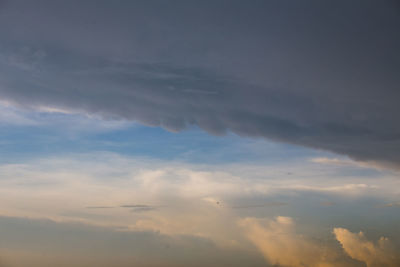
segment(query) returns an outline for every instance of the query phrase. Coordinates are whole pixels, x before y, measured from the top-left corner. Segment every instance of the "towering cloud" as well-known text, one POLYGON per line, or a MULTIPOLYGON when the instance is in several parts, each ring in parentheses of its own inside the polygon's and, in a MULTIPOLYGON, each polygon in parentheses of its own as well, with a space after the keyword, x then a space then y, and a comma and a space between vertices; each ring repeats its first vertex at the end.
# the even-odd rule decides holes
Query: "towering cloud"
POLYGON ((351 266, 363 266, 360 264, 347 260, 331 247, 321 244, 321 243, 296 233, 294 227, 295 225, 290 217, 278 217, 274 220, 262 220, 254 218, 247 218, 242 220, 240 224, 244 227, 248 237, 262 253, 268 262, 275 266, 282 266, 299 267, 303 266, 316 267, 331 267, 338 266, 342 267, 351 266))
POLYGON ((390 242, 388 238, 381 237, 376 244, 368 240, 362 232, 358 233, 353 233, 346 229, 342 228, 334 228, 333 232, 337 240, 342 246, 345 253, 354 260, 347 258, 331 244, 295 233, 295 225, 290 217, 278 217, 274 220, 250 218, 242 219, 240 223, 248 237, 260 251, 265 256, 266 260, 275 266, 289 266, 293 267, 308 266, 312 267, 329 266, 349 266, 386 267, 395 267, 400 265, 400 259, 396 253, 396 249, 390 242))
POLYGON ((395 249, 388 239, 388 238, 381 237, 375 245, 373 242, 367 240, 363 232, 356 233, 352 233, 346 229, 342 228, 335 228, 334 233, 337 239, 341 244, 346 253, 351 257, 357 260, 362 261, 366 263, 367 267, 394 267, 400 265, 400 258, 395 250, 395 249))
POLYGON ((98 114, 107 119, 126 119, 179 131, 190 125, 197 125, 214 135, 232 131, 242 136, 260 137, 332 151, 362 160, 383 162, 397 166, 400 162, 400 132, 399 113, 400 57, 399 10, 396 1, 337 1, 327 4, 320 1, 251 1, 151 1, 122 2, 106 1, 34 1, 2 1, 0 7, 0 100, 27 108, 50 107, 98 114))

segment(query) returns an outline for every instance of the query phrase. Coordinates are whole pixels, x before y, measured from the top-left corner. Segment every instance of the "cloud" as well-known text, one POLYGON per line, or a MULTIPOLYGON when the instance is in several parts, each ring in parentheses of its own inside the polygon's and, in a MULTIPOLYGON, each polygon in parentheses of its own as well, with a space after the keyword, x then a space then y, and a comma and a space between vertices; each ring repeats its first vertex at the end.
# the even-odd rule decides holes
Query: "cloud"
POLYGON ((277 207, 286 205, 289 203, 281 202, 270 202, 268 203, 254 204, 240 205, 232 206, 233 209, 248 209, 255 208, 272 207, 277 207))
MULTIPOLYGON (((130 208, 128 209, 132 212, 144 212, 151 211, 155 210, 159 208, 158 206, 140 205, 121 205, 123 206, 119 206, 119 208, 130 208)), ((88 206, 87 209, 112 209, 117 208, 117 206, 88 206)))
POLYGON ((290 188, 294 190, 305 191, 324 192, 328 193, 345 194, 365 194, 366 192, 379 188, 375 185, 359 184, 341 184, 343 185, 335 186, 328 186, 330 187, 324 186, 302 185, 294 185, 290 188))
POLYGON ((85 208, 90 209, 108 209, 113 208, 115 207, 109 206, 89 206, 85 208))
POLYGON ((131 205, 122 205, 119 207, 124 208, 129 208, 131 212, 143 212, 152 211, 158 209, 160 206, 145 205, 141 204, 135 204, 131 205))
POLYGON ((314 163, 333 165, 343 167, 347 166, 350 167, 365 168, 370 169, 383 170, 382 166, 378 163, 373 161, 366 161, 362 162, 353 160, 346 158, 344 158, 346 159, 338 158, 316 157, 318 158, 312 158, 310 161, 314 163))
POLYGON ((242 226, 248 237, 264 256, 267 261, 275 266, 284 266, 297 267, 306 266, 310 267, 357 266, 361 266, 356 263, 342 258, 342 255, 332 247, 328 247, 312 239, 296 233, 294 227, 295 226, 292 218, 279 216, 273 220, 252 218, 246 218, 240 221, 240 225, 242 226))
POLYGON ((348 258, 339 250, 335 244, 318 239, 313 239, 309 236, 302 235, 297 233, 292 218, 279 216, 272 220, 270 219, 249 218, 241 219, 239 223, 245 232, 248 238, 260 251, 269 263, 279 266, 287 266, 294 267, 307 266, 311 267, 330 266, 359 266, 376 267, 395 267, 400 265, 400 258, 394 246, 388 238, 382 237, 378 240, 376 244, 367 240, 363 232, 353 233, 344 228, 334 228, 333 232, 337 241, 341 244, 343 251, 353 259, 348 258))
POLYGON ((189 125, 196 125, 213 134, 221 134, 231 131, 243 136, 259 137, 332 151, 360 160, 377 161, 397 166, 400 161, 400 131, 398 118, 399 78, 397 71, 400 58, 399 50, 398 17, 394 2, 386 1, 338 1, 328 4, 312 1, 289 3, 282 1, 257 1, 250 4, 238 1, 212 3, 208 2, 176 1, 167 5, 159 1, 131 2, 121 5, 106 1, 65 2, 56 4, 51 1, 36 3, 8 1, 1 7, 0 32, 2 44, 0 48, 0 98, 19 106, 74 111, 99 115, 107 119, 127 119, 180 132, 189 125))
POLYGON ((82 267, 95 266, 116 266, 121 267, 136 266, 141 267, 148 266, 169 267, 176 266, 180 267, 189 266, 197 267, 204 266, 242 266, 243 262, 259 267, 264 266, 263 259, 252 251, 218 247, 208 239, 199 237, 184 235, 167 236, 156 232, 147 231, 123 232, 108 228, 76 223, 59 222, 48 220, 36 220, 25 218, 6 217, 0 216, 0 233, 1 239, 0 266, 22 267, 27 266, 37 267, 70 266, 82 267))
POLYGON ((39 123, 31 118, 29 118, 26 116, 19 110, 13 107, 6 103, 0 101, 0 125, 8 125, 25 126, 29 126, 38 125, 39 123))
POLYGON ((82 134, 107 132, 135 126, 132 122, 121 120, 105 120, 98 116, 94 116, 91 114, 86 114, 55 108, 40 107, 30 108, 32 107, 25 108, 20 106, 16 106, 9 102, 0 100, 0 125, 4 126, 31 127, 41 127, 48 130, 57 132, 58 134, 65 135, 69 137, 74 137, 82 134))
POLYGON ((396 202, 388 203, 382 206, 383 207, 400 207, 400 201, 398 202, 396 202))
MULTIPOLYGON (((210 164, 199 165, 186 163, 125 156, 111 153, 94 152, 86 154, 73 154, 56 157, 49 157, 24 160, 17 164, 0 164, 2 176, 0 183, 0 200, 9 205, 0 208, 0 213, 11 216, 24 216, 36 218, 49 218, 57 220, 75 220, 104 225, 133 226, 131 210, 140 211, 142 215, 151 216, 145 219, 153 220, 152 215, 161 217, 154 218, 164 225, 163 216, 176 216, 185 220, 186 212, 192 213, 197 207, 199 214, 238 213, 256 213, 262 211, 290 208, 295 204, 294 197, 319 196, 318 203, 324 200, 336 203, 336 199, 344 200, 369 198, 380 199, 379 203, 396 203, 398 193, 398 177, 390 173, 380 173, 376 179, 366 179, 362 177, 341 177, 341 174, 325 172, 325 168, 317 169, 311 167, 307 159, 296 163, 288 161, 274 166, 239 163, 218 165, 210 164), (289 165, 295 174, 288 177, 285 171, 289 165)), ((191 229, 181 226, 178 219, 174 224, 169 221, 163 229, 168 232, 180 231, 184 232, 191 229)), ((155 231, 162 229, 154 227, 155 231)))
MULTIPOLYGON (((353 222, 374 225, 373 220, 362 221, 366 214, 354 212, 353 208, 369 208, 374 197, 389 202, 398 196, 398 185, 393 180, 382 177, 378 181, 381 188, 377 192, 368 187, 369 179, 360 189, 356 182, 345 191, 347 183, 353 182, 353 178, 319 174, 319 169, 310 168, 308 159, 296 164, 285 162, 280 166, 245 164, 200 165, 167 161, 128 157, 109 153, 76 154, 62 157, 39 158, 17 164, 0 164, 0 202, 8 204, 0 208, 0 215, 24 218, 19 220, 45 219, 55 223, 99 227, 118 232, 117 237, 123 239, 139 233, 157 234, 176 240, 184 236, 206 241, 216 247, 232 252, 237 250, 251 254, 257 259, 258 250, 271 263, 286 266, 361 266, 358 261, 353 260, 342 251, 338 242, 336 247, 323 240, 299 233, 293 219, 283 216, 272 219, 245 218, 251 216, 273 217, 277 214, 297 213, 306 214, 308 227, 315 227, 318 236, 322 227, 325 234, 330 234, 331 225, 327 230, 325 223, 334 210, 320 212, 318 204, 325 199, 338 204, 339 211, 350 215, 344 219, 353 222), (295 174, 287 178, 287 164, 295 174), (299 184, 309 187, 301 189, 296 189, 299 184), (321 214, 327 216, 321 220, 321 214)), ((0 227, 3 231, 11 239, 15 237, 4 228, 0 227)), ((248 261, 238 261, 239 266, 248 261)), ((6 223, 10 228, 14 223, 6 223)), ((42 232, 32 230, 34 234, 42 232)), ((35 235, 31 240, 38 240, 35 235)))
POLYGON ((353 233, 343 228, 334 228, 333 232, 347 254, 351 257, 355 259, 366 263, 367 267, 393 267, 400 266, 400 258, 398 253, 390 242, 388 238, 382 237, 378 240, 376 244, 372 242, 367 240, 363 232, 353 233))

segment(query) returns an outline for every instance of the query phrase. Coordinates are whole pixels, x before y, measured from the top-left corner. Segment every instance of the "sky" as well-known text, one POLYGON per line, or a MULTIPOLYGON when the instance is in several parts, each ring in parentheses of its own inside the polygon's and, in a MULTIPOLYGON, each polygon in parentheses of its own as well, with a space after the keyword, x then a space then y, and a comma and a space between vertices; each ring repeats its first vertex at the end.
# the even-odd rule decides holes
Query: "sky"
POLYGON ((326 267, 335 266, 400 267, 400 127, 400 89, 400 6, 396 0, 278 1, 195 0, 97 1, 0 0, 0 267, 45 266, 134 266, 138 267, 191 266, 239 266, 326 267))

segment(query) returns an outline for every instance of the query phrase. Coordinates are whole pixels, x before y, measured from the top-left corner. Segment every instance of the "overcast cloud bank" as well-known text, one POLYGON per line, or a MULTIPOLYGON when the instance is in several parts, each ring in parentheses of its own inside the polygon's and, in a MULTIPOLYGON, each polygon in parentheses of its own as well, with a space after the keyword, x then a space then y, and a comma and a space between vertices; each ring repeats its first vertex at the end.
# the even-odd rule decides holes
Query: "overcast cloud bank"
POLYGON ((197 125, 210 133, 219 135, 229 131, 245 136, 264 138, 332 151, 360 160, 382 162, 397 166, 400 161, 399 99, 400 37, 398 30, 400 19, 396 1, 335 1, 328 5, 315 1, 290 2, 286 1, 253 1, 251 5, 240 1, 212 1, 208 2, 188 1, 144 1, 117 3, 106 1, 65 2, 41 1, 3 1, 0 7, 0 99, 27 108, 48 108, 77 111, 100 115, 106 119, 126 119, 179 132, 190 125, 197 125))

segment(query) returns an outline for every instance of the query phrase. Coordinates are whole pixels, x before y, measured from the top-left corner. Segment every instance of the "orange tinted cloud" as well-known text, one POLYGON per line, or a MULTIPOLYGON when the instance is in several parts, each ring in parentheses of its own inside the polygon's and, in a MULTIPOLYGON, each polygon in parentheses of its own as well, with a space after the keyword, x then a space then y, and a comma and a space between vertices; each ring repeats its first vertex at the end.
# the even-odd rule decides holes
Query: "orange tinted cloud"
POLYGON ((396 252, 393 246, 390 242, 388 238, 382 237, 378 240, 376 244, 372 242, 367 240, 363 232, 353 233, 343 228, 335 228, 333 232, 347 254, 351 257, 355 259, 366 263, 367 267, 393 267, 400 266, 400 258, 396 252))
POLYGON ((358 266, 358 264, 340 254, 340 252, 331 247, 323 246, 316 241, 296 233, 293 221, 290 217, 284 217, 280 216, 273 220, 269 220, 253 218, 248 218, 241 220, 240 225, 244 228, 248 238, 260 251, 268 262, 275 265, 297 267, 303 266, 316 267, 358 266))

